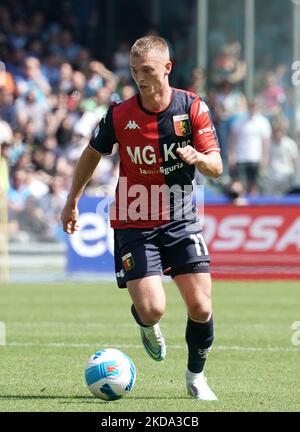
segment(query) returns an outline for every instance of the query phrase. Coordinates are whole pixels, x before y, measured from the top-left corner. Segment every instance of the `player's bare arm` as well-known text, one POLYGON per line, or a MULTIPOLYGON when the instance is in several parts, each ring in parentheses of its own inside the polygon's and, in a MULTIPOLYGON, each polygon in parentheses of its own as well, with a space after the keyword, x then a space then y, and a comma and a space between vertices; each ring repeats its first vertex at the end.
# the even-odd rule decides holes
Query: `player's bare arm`
POLYGON ((223 167, 221 158, 219 152, 213 151, 207 154, 200 153, 192 146, 188 145, 188 146, 182 148, 178 148, 177 153, 181 158, 185 162, 189 165, 195 165, 200 172, 204 175, 208 177, 216 178, 220 177, 223 171, 223 167))
POLYGON ((61 219, 63 226, 64 231, 69 234, 72 234, 77 231, 79 227, 78 222, 78 217, 79 215, 77 205, 86 185, 91 177, 101 158, 101 154, 97 152, 88 146, 83 152, 81 156, 76 165, 73 177, 72 185, 64 208, 61 215, 61 219))

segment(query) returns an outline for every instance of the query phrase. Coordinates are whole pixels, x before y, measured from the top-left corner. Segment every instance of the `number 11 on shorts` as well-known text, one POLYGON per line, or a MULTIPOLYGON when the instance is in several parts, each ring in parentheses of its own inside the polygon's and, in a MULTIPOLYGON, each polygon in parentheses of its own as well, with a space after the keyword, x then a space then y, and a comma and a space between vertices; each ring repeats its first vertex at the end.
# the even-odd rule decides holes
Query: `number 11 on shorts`
POLYGON ((203 254, 202 251, 204 252, 204 255, 208 255, 209 254, 208 251, 206 244, 202 235, 203 234, 198 233, 196 234, 191 234, 190 237, 193 241, 194 243, 197 255, 197 256, 201 256, 203 254))

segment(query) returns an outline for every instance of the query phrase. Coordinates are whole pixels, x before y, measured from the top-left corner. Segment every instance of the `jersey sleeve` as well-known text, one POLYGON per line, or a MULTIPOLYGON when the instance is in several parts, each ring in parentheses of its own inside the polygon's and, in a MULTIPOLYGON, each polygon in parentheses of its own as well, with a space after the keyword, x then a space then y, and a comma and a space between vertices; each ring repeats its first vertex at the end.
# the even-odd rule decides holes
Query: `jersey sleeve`
POLYGON ((102 154, 111 154, 113 146, 117 141, 115 134, 115 130, 113 122, 113 110, 114 106, 112 104, 109 108, 106 114, 103 116, 98 125, 95 129, 88 145, 94 150, 102 154))
POLYGON ((216 151, 220 152, 219 143, 215 128, 212 121, 208 107, 204 101, 197 97, 191 106, 190 112, 190 116, 192 124, 193 140, 193 144, 196 150, 204 154, 209 152, 216 151))

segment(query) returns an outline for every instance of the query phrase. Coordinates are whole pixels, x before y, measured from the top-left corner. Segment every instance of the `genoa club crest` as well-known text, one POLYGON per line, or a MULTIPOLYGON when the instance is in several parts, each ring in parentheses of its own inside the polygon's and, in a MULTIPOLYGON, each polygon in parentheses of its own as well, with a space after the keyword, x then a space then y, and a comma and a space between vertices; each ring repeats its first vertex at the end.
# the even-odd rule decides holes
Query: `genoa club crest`
POLYGON ((135 265, 135 263, 134 261, 131 253, 129 253, 125 255, 122 257, 122 259, 124 269, 126 272, 131 270, 135 265))
POLYGON ((191 126, 189 116, 188 114, 182 114, 184 115, 179 115, 173 116, 173 121, 175 132, 177 136, 185 136, 190 134, 191 132, 191 126))

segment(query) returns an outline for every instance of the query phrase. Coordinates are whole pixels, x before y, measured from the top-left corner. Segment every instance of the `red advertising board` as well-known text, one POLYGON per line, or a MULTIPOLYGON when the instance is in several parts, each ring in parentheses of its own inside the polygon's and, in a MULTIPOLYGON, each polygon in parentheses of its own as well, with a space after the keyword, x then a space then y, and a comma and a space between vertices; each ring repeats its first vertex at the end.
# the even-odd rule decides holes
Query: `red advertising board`
POLYGON ((300 279, 300 206, 293 205, 285 206, 267 206, 255 205, 238 207, 230 205, 208 205, 205 210, 204 221, 204 235, 207 242, 212 260, 212 273, 215 278, 262 279, 274 279, 279 278, 300 279))

